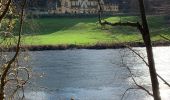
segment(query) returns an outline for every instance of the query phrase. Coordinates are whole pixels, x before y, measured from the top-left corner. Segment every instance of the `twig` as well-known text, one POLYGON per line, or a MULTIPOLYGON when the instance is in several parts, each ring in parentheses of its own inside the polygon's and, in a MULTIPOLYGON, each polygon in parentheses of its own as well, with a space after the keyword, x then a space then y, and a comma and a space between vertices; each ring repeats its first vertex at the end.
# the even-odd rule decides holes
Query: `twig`
MULTIPOLYGON (((24 0, 22 7, 21 15, 20 22, 19 31, 19 35, 17 45, 15 54, 12 58, 12 59, 7 62, 5 68, 5 69, 2 74, 1 80, 0 93, 0 100, 3 100, 4 98, 4 89, 5 85, 6 81, 5 83, 5 79, 7 76, 7 74, 11 67, 11 65, 16 59, 19 53, 20 49, 21 34, 22 32, 23 23, 24 9, 26 4, 26 0, 24 0)), ((8 1, 9 5, 10 5, 11 0, 8 1)), ((1 21, 1 16, 3 18, 1 14, 0 19, 1 21)), ((7 11, 6 12, 9 10, 6 8, 7 11)))
POLYGON ((141 88, 131 88, 133 87, 126 89, 121 98, 121 100, 123 100, 124 97, 129 90, 139 89, 141 88))
MULTIPOLYGON (((142 59, 142 60, 146 65, 146 66, 150 67, 149 66, 148 64, 142 56, 130 47, 127 45, 125 45, 126 47, 134 53, 140 58, 142 59)), ((163 78, 157 73, 156 73, 159 78, 168 86, 170 87, 170 84, 163 78)))

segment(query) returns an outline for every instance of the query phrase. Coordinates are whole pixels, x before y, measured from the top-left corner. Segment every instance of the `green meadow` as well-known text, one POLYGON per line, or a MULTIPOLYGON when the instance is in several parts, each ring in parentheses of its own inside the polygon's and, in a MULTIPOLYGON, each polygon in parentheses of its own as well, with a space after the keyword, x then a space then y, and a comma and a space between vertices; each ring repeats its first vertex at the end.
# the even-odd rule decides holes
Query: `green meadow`
MULTIPOLYGON (((123 43, 130 42, 142 42, 142 39, 140 34, 136 28, 119 26, 112 27, 108 26, 100 26, 97 18, 41 18, 37 19, 27 19, 25 22, 23 31, 24 35, 23 34, 22 41, 23 45, 72 45, 70 44, 79 45, 86 45, 105 44, 123 43)), ((148 16, 148 20, 151 33, 152 41, 165 41, 164 39, 159 36, 162 35, 169 37, 170 35, 170 22, 168 23, 169 19, 164 16, 148 16)), ((135 16, 124 16, 120 17, 114 16, 116 17, 109 17, 104 19, 114 23, 115 22, 119 22, 119 21, 123 22, 132 21, 136 22, 136 21, 140 20, 140 18, 135 16)))

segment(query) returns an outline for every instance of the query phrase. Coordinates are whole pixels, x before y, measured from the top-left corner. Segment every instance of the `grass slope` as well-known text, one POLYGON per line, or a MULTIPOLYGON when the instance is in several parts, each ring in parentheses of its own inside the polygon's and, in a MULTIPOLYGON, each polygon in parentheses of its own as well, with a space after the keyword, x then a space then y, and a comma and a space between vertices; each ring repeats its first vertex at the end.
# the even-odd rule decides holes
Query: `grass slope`
MULTIPOLYGON (((28 20, 23 32, 27 33, 23 38, 23 44, 26 45, 69 45, 73 44, 78 45, 86 45, 105 44, 115 43, 134 42, 141 42, 142 40, 140 35, 136 28, 128 27, 123 27, 119 26, 115 27, 106 26, 102 27, 97 23, 97 18, 42 18, 40 19, 28 20)), ((148 19, 151 32, 152 40, 155 41, 162 41, 163 39, 159 36, 160 34, 168 36, 170 35, 170 32, 169 25, 163 16, 149 16, 148 19)), ((123 22, 130 21, 135 21, 139 20, 139 18, 134 16, 124 16, 126 17, 121 17, 121 21, 123 22)), ((111 22, 116 22, 120 21, 120 17, 111 17, 105 19, 111 22)))

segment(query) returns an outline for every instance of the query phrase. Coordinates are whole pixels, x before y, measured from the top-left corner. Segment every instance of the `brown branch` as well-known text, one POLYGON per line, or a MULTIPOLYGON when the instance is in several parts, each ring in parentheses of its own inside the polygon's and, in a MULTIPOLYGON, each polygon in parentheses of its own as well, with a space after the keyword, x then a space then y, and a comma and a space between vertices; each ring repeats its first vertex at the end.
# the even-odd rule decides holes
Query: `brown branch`
POLYGON ((12 0, 8 0, 8 2, 4 10, 0 16, 0 23, 8 11, 10 5, 12 0))
MULTIPOLYGON (((123 65, 126 67, 129 72, 132 79, 134 83, 138 88, 139 89, 143 90, 144 91, 150 95, 151 96, 153 96, 153 94, 148 91, 150 90, 148 90, 137 83, 134 77, 133 78, 133 74, 130 68, 125 64, 124 63, 123 56, 121 56, 121 60, 123 65)), ((126 92, 126 91, 125 90, 125 92, 126 92)))
MULTIPOLYGON (((142 35, 143 33, 143 29, 141 25, 137 22, 137 23, 130 22, 122 23, 120 22, 116 23, 112 23, 105 21, 104 22, 100 21, 99 21, 101 25, 105 25, 116 26, 126 26, 137 27, 140 31, 142 35)), ((128 48, 133 52, 139 57, 140 57, 145 64, 149 67, 149 65, 142 56, 135 51, 131 48, 129 46, 125 46, 128 48)), ((170 84, 163 78, 158 74, 156 73, 159 78, 168 86, 170 87, 170 84)), ((163 38, 170 41, 170 39, 167 38, 163 36, 160 37, 164 37, 163 38)), ((138 87, 140 86, 136 84, 138 87)), ((144 87, 143 90, 145 90, 144 87)), ((142 88, 141 86, 140 88, 142 88)))
POLYGON ((105 20, 102 22, 100 13, 99 15, 100 17, 99 18, 99 22, 101 25, 105 25, 116 26, 127 26, 134 27, 138 29, 142 35, 144 34, 144 30, 142 25, 138 22, 123 22, 119 21, 121 22, 112 23, 105 20))
POLYGON ((24 67, 20 67, 16 69, 17 73, 19 72, 17 71, 25 71, 25 72, 27 76, 28 77, 24 80, 22 79, 18 79, 16 75, 17 74, 14 74, 15 78, 13 79, 9 79, 5 81, 5 85, 6 84, 11 81, 15 81, 20 82, 22 86, 23 86, 29 81, 30 77, 30 75, 28 69, 24 67), (21 82, 22 82, 23 83, 21 83, 21 82))
POLYGON ((126 67, 131 75, 131 77, 136 86, 148 93, 151 97, 152 96, 154 95, 148 91, 150 90, 148 90, 137 83, 134 77, 133 76, 133 75, 129 67, 127 65, 126 67))
POLYGON ((126 89, 121 98, 121 100, 123 100, 123 99, 125 95, 128 91, 136 89, 141 89, 139 88, 129 88, 127 89, 126 89))
MULTIPOLYGON (((158 82, 156 70, 154 60, 153 54, 151 41, 150 36, 149 29, 147 21, 145 12, 144 1, 142 0, 137 0, 139 1, 139 5, 141 17, 141 23, 140 25, 138 21, 137 24, 137 25, 126 23, 120 23, 122 22, 114 23, 110 23, 106 21, 102 22, 100 17, 99 21, 100 19, 99 23, 102 25, 103 23, 103 25, 118 26, 118 25, 121 26, 129 26, 136 27, 140 32, 142 36, 143 40, 144 41, 147 53, 149 67, 149 71, 152 85, 153 96, 154 100, 161 100, 159 88, 159 82, 158 82)), ((99 6, 101 6, 100 4, 99 6)))
POLYGON ((1 79, 0 94, 0 100, 3 100, 4 98, 4 91, 5 83, 5 79, 9 70, 10 70, 11 66, 11 65, 16 59, 19 53, 20 49, 21 34, 22 32, 23 23, 24 9, 26 4, 26 0, 24 0, 22 7, 21 16, 20 20, 19 35, 17 45, 15 54, 11 60, 7 62, 6 67, 5 65, 5 70, 3 71, 1 79))
POLYGON ((98 16, 99 22, 101 25, 105 25, 116 26, 126 26, 139 27, 140 26, 139 22, 136 23, 132 22, 128 22, 124 23, 120 22, 115 23, 111 23, 105 20, 102 22, 101 16, 102 12, 102 8, 100 0, 98 0, 99 9, 98 13, 99 15, 98 16))
MULTIPOLYGON (((142 59, 142 60, 146 65, 147 66, 149 67, 149 65, 142 56, 130 47, 126 45, 125 46, 138 56, 138 57, 142 59)), ((170 84, 163 78, 157 73, 156 73, 159 78, 168 86, 170 87, 170 84)))
MULTIPOLYGON (((144 34, 143 26, 138 22, 134 23, 136 22, 120 22, 122 21, 115 23, 111 23, 105 20, 102 22, 101 17, 101 13, 99 13, 99 23, 102 25, 119 26, 129 26, 134 27, 138 29, 143 36, 144 34)), ((130 69, 128 66, 126 66, 131 75, 131 77, 137 87, 143 90, 149 94, 149 95, 153 96, 153 94, 149 92, 150 91, 145 88, 141 86, 136 82, 130 69)), ((99 4, 100 8, 101 8, 100 2, 99 4)))
POLYGON ((170 87, 170 84, 163 78, 158 74, 157 75, 164 83, 165 84, 170 87))
POLYGON ((100 0, 98 0, 99 9, 98 14, 98 18, 100 25, 101 23, 101 19, 102 9, 100 0))
POLYGON ((138 27, 140 25, 139 22, 133 23, 135 22, 123 22, 111 23, 105 20, 103 23, 102 20, 100 24, 103 25, 117 26, 125 26, 138 27))
POLYGON ((138 53, 129 46, 127 45, 123 45, 134 53, 140 58, 141 58, 144 63, 148 66, 149 66, 149 65, 143 57, 138 53))
POLYGON ((114 23, 113 23, 106 21, 107 20, 102 21, 101 16, 102 12, 102 8, 101 5, 100 0, 98 0, 99 9, 98 14, 98 19, 100 24, 103 25, 117 26, 128 26, 137 28, 140 32, 142 34, 144 34, 143 26, 138 22, 120 22, 122 21, 114 23))

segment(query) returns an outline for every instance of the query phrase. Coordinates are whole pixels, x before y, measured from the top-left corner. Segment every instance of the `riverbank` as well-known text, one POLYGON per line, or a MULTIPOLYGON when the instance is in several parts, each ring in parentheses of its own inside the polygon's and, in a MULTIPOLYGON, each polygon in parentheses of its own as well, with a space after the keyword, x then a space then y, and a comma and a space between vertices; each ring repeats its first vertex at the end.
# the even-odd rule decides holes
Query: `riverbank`
MULTIPOLYGON (((37 51, 52 50, 60 50, 75 49, 94 49, 98 50, 103 49, 115 49, 126 48, 127 46, 134 47, 143 47, 145 46, 144 43, 140 42, 136 42, 132 43, 133 42, 129 42, 125 43, 121 43, 107 44, 103 44, 87 45, 73 45, 75 44, 69 45, 46 45, 28 46, 30 45, 21 46, 21 50, 24 51, 28 50, 29 51, 37 51)), ((170 46, 170 41, 156 41, 152 43, 153 47, 164 46, 170 46)), ((14 45, 13 47, 5 48, 4 48, 1 50, 8 51, 15 51, 16 47, 14 45)))
MULTIPOLYGON (((136 28, 128 27, 114 26, 116 27, 105 26, 101 26, 98 22, 98 18, 42 18, 38 19, 27 19, 25 22, 23 29, 22 41, 21 42, 22 48, 25 48, 32 51, 39 50, 55 50, 76 49, 94 49, 125 48, 124 44, 126 44, 133 47, 143 47, 144 45, 142 41, 142 38, 139 32, 136 28)), ((169 38, 170 36, 170 29, 168 20, 170 20, 170 17, 162 16, 149 16, 147 17, 150 30, 151 40, 157 42, 153 42, 154 47, 155 46, 169 46, 170 43, 160 36, 163 36, 169 38)), ((110 22, 119 22, 121 17, 121 21, 124 22, 130 21, 135 22, 139 20, 138 16, 126 16, 118 17, 120 16, 116 16, 112 17, 109 17, 104 19, 110 22)), ((16 36, 14 40, 10 38, 7 38, 1 45, 2 48, 6 43, 12 45, 16 45, 17 33, 16 36)), ((7 51, 15 50, 15 46, 8 48, 3 49, 7 51)), ((1 41, 3 41, 2 38, 1 41)))

